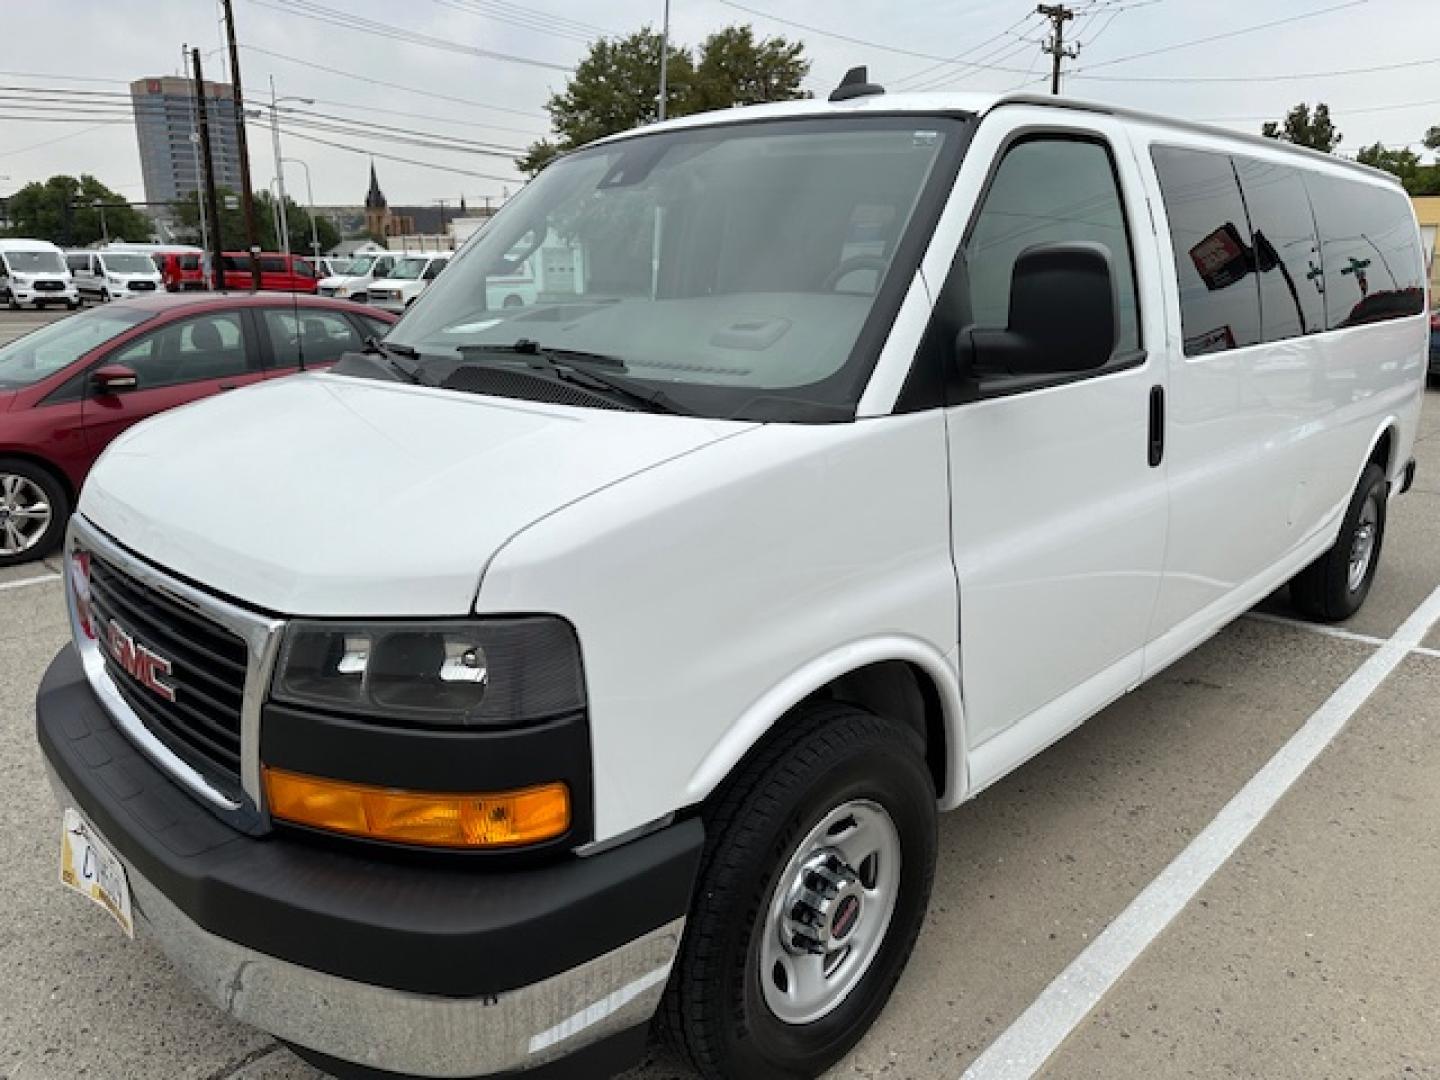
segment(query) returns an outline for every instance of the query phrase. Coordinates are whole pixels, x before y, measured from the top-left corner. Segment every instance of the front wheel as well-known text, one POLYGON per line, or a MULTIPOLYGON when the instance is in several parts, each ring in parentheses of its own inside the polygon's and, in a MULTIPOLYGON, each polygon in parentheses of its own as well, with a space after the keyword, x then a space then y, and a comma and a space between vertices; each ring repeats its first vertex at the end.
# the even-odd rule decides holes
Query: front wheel
POLYGON ((904 969, 925 915, 936 858, 936 796, 918 734, 851 705, 826 703, 805 707, 787 722, 787 730, 732 779, 707 816, 707 846, 691 912, 661 1017, 663 1035, 706 1077, 763 1080, 817 1076, 854 1046, 879 1014, 904 969))
POLYGON ((69 501, 63 485, 48 471, 27 461, 0 458, 0 568, 42 557, 58 547, 69 515, 69 501))
POLYGON ((1365 469, 1349 504, 1335 545, 1292 580, 1290 588, 1292 603, 1305 615, 1321 621, 1341 621, 1356 613, 1365 601, 1376 573, 1385 530, 1388 488, 1384 470, 1372 462, 1365 469))

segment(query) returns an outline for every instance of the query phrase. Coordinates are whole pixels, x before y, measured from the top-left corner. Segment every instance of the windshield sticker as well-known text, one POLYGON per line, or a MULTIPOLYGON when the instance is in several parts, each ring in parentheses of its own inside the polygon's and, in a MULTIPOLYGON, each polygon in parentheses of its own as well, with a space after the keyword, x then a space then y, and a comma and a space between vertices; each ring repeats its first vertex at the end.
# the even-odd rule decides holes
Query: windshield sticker
POLYGON ((937 144, 940 134, 936 131, 914 131, 912 137, 912 146, 916 148, 929 148, 933 147, 937 144))

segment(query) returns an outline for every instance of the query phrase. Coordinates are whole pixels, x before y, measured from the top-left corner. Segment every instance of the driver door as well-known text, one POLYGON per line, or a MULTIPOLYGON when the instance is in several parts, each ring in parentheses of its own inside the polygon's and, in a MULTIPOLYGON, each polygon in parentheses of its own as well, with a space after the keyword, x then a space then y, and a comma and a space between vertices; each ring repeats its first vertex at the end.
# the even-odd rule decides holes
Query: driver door
POLYGON ((82 415, 87 447, 93 461, 113 439, 130 426, 155 414, 202 398, 257 382, 265 377, 245 312, 241 311, 211 312, 173 321, 125 344, 103 357, 97 366, 118 365, 134 369, 139 381, 136 389, 122 393, 96 394, 87 388, 82 415))

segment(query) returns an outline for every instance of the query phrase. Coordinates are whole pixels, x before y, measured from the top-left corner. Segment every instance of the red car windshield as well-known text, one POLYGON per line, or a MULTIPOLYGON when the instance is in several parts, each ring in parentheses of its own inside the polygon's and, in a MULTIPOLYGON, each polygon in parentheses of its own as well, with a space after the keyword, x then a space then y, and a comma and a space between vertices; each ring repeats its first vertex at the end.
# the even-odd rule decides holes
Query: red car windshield
POLYGON ((154 316, 152 312, 108 307, 84 312, 40 328, 0 348, 0 389, 15 389, 31 385, 65 368, 86 353, 154 316))

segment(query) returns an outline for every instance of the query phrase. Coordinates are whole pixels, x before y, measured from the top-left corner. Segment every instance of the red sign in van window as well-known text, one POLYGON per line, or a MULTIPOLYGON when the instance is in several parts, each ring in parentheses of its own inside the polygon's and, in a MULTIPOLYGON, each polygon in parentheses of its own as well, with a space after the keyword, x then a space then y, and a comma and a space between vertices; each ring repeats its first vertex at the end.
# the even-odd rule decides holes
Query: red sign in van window
POLYGON ((1227 287, 1242 279, 1249 271, 1247 246, 1235 225, 1229 222, 1215 230, 1190 249, 1189 253, 1199 275, 1209 289, 1213 291, 1227 287))

